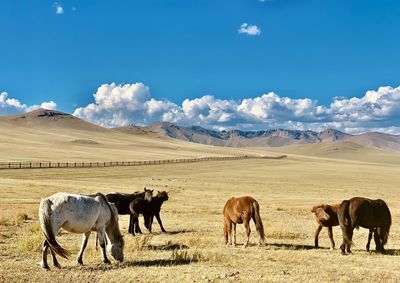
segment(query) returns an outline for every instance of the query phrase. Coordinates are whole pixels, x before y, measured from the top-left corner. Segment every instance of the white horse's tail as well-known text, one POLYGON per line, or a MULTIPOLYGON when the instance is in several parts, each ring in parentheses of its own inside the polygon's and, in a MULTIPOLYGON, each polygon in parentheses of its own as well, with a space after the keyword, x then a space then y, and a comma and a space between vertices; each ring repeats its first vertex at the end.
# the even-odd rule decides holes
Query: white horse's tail
POLYGON ((51 200, 47 199, 45 199, 40 203, 39 216, 40 225, 45 238, 45 239, 49 245, 50 249, 62 257, 67 259, 70 254, 71 253, 67 250, 61 247, 56 240, 53 231, 50 218, 51 212, 51 204, 52 204, 51 200))

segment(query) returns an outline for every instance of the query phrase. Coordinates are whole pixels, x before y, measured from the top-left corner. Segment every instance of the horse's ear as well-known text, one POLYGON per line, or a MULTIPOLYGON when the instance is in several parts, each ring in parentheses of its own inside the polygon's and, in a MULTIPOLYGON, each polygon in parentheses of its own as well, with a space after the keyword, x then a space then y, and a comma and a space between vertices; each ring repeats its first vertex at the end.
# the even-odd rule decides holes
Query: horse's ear
POLYGON ((145 193, 147 190, 145 186, 144 189, 145 193))

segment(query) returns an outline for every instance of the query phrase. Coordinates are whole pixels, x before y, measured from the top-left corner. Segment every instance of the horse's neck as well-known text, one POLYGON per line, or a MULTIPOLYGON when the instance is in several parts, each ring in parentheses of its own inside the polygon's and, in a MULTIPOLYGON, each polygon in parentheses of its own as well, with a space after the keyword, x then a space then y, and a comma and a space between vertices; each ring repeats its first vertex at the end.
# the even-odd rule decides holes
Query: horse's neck
POLYGON ((338 212, 340 208, 340 204, 333 204, 335 205, 330 205, 331 208, 333 212, 338 213, 338 212))
MULTIPOLYGON (((121 236, 117 220, 113 221, 111 219, 108 221, 108 225, 106 227, 106 232, 108 239, 109 237, 110 242, 114 244, 121 236)), ((111 213, 111 217, 115 217, 112 215, 111 213)))
POLYGON ((152 203, 152 207, 155 209, 160 209, 164 201, 164 199, 160 197, 157 197, 157 196, 153 198, 151 202, 152 203))

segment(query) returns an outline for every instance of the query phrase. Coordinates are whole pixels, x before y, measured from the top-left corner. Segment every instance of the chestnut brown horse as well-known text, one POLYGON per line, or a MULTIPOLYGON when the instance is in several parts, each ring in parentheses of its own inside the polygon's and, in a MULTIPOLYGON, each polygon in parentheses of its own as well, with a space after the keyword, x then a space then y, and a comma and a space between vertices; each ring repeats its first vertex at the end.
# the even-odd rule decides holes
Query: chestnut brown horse
POLYGON ((334 226, 338 226, 339 222, 337 214, 340 206, 340 204, 329 205, 327 204, 319 204, 312 208, 311 212, 315 213, 316 221, 318 225, 315 234, 315 247, 317 248, 319 247, 318 242, 318 238, 319 234, 323 227, 327 227, 328 231, 328 235, 331 243, 331 250, 334 250, 335 244, 333 237, 333 233, 332 228, 334 226))
POLYGON ((343 235, 343 242, 341 246, 342 254, 349 253, 351 248, 353 232, 354 228, 362 227, 368 229, 369 229, 368 242, 367 240, 366 250, 369 251, 371 238, 373 234, 376 246, 376 250, 379 251, 384 252, 384 246, 387 242, 392 221, 390 211, 386 203, 380 199, 375 200, 359 197, 355 197, 349 200, 345 200, 340 204, 340 208, 338 214, 339 222, 343 235))
POLYGON ((259 205, 257 201, 253 198, 249 196, 244 196, 237 198, 233 197, 228 200, 225 205, 223 210, 224 218, 224 230, 225 244, 230 244, 234 246, 236 245, 236 224, 241 224, 243 223, 246 230, 246 240, 243 247, 247 246, 249 242, 250 231, 250 220, 253 219, 259 236, 259 246, 265 241, 265 237, 264 230, 262 222, 259 211, 259 205), (233 233, 231 232, 233 227, 233 233))

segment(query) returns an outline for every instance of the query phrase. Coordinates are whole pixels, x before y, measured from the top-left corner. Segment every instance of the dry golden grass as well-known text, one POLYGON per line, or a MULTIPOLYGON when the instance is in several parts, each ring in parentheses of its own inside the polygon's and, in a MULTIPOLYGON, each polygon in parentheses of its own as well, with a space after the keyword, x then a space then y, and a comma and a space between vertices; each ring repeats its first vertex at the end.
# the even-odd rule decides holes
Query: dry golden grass
MULTIPOLYGON (((400 229, 398 225, 400 218, 400 193, 397 188, 400 183, 400 159, 393 154, 383 154, 369 162, 295 155, 291 154, 286 159, 276 160, 264 159, 159 165, 155 166, 76 169, 14 170, 0 171, 0 190, 2 194, 0 201, 0 281, 61 282, 222 282, 229 281, 258 282, 308 281, 400 281, 400 229), (75 258, 60 261, 62 268, 45 271, 39 267, 40 253, 38 246, 41 240, 37 222, 37 208, 41 198, 59 191, 83 193, 118 191, 128 192, 140 190, 145 186, 170 192, 170 200, 164 204, 161 215, 166 229, 169 233, 161 233, 157 223, 153 225, 154 233, 133 237, 127 234, 128 216, 120 216, 120 224, 126 243, 124 263, 107 266, 100 263, 100 251, 95 251, 94 234, 90 238, 88 247, 84 255, 84 266, 77 266, 75 258), (320 234, 321 249, 313 249, 313 236, 316 226, 313 214, 309 211, 314 204, 322 202, 333 203, 356 195, 386 200, 392 212, 393 224, 387 248, 389 254, 366 254, 364 249, 368 232, 363 229, 355 231, 353 255, 342 256, 338 250, 329 251, 329 242, 325 229, 320 234), (251 246, 245 249, 228 247, 223 244, 222 221, 222 209, 229 196, 251 195, 260 202, 261 215, 267 235, 266 245, 260 248, 255 245, 257 238, 252 224, 251 246), (17 214, 29 216, 20 223, 14 223, 17 214), (391 160, 386 163, 385 156, 391 160)), ((81 235, 63 233, 57 238, 60 243, 77 255, 81 241, 81 235)), ((341 243, 341 230, 336 227, 333 232, 337 246, 341 243)), ((243 228, 238 225, 238 243, 244 242, 243 228)), ((262 149, 250 149, 257 153, 262 149)))

